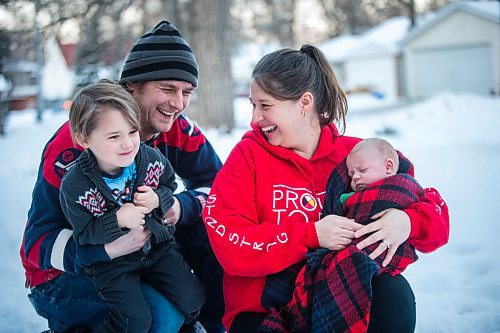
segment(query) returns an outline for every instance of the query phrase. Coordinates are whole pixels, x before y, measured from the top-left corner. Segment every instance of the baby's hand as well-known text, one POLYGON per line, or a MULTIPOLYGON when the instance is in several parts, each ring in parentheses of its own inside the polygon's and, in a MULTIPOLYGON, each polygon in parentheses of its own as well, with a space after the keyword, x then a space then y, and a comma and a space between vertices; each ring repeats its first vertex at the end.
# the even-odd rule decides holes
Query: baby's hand
POLYGON ((147 208, 136 206, 131 203, 126 203, 120 207, 116 214, 119 227, 132 229, 137 228, 143 229, 145 222, 144 217, 147 212, 147 208))
POLYGON ((147 209, 146 213, 150 213, 155 208, 159 207, 159 198, 157 194, 153 190, 151 187, 143 185, 137 188, 138 192, 135 193, 133 201, 136 206, 144 207, 147 209))

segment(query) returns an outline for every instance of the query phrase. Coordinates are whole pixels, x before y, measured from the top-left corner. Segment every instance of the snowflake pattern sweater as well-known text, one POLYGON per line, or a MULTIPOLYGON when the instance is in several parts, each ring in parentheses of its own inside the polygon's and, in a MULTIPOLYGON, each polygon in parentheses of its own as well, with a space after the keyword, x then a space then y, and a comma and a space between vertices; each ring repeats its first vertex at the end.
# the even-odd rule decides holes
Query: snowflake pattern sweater
MULTIPOLYGON (((83 148, 74 144, 70 132, 69 123, 65 123, 54 135, 45 146, 42 156, 37 178, 33 192, 31 207, 28 213, 28 220, 25 227, 20 253, 26 277, 26 286, 31 288, 56 278, 64 271, 74 274, 81 274, 83 265, 88 265, 98 261, 110 260, 102 245, 79 245, 73 240, 71 226, 63 214, 59 200, 59 190, 62 176, 74 165, 83 148)), ((182 216, 177 226, 198 222, 207 196, 213 181, 222 164, 216 153, 199 128, 184 115, 180 115, 168 132, 163 133, 146 144, 158 149, 168 159, 174 170, 184 183, 186 190, 175 195, 181 204, 182 216)))
MULTIPOLYGON (((203 217, 213 249, 225 272, 224 281, 224 292, 226 311, 223 321, 227 330, 237 314, 243 312, 267 312, 261 303, 261 296, 267 275, 278 272, 303 259, 309 249, 318 248, 318 241, 314 223, 320 219, 328 178, 333 169, 344 159, 352 148, 361 139, 345 136, 339 136, 334 124, 322 128, 319 145, 312 158, 306 159, 284 148, 270 145, 257 127, 247 132, 231 153, 216 179, 206 205, 203 217)), ((410 242, 417 249, 424 252, 432 251, 446 243, 448 239, 449 226, 448 209, 436 189, 426 189, 426 200, 413 205, 404 211, 410 216, 412 227, 410 242)))
MULTIPOLYGON (((113 241, 126 233, 118 224, 116 212, 121 206, 104 180, 98 168, 96 158, 90 150, 85 150, 80 156, 75 166, 64 177, 61 184, 60 199, 63 211, 73 228, 73 236, 81 245, 92 244, 105 244, 113 241)), ((142 143, 135 159, 136 167, 136 174, 134 192, 140 186, 145 185, 151 187, 158 196, 160 206, 145 217, 147 227, 153 234, 157 242, 166 241, 172 239, 169 228, 162 224, 163 217, 173 203, 173 192, 176 187, 174 172, 168 161, 156 150, 142 143)))

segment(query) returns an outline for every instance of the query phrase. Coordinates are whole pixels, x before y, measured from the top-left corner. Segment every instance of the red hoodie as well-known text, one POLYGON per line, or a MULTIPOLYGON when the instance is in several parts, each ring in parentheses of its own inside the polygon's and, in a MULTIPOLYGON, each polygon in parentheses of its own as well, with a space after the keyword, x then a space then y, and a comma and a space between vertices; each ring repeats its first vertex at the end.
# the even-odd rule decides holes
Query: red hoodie
MULTIPOLYGON (((333 124, 322 129, 319 145, 313 157, 308 160, 285 148, 270 145, 258 129, 247 132, 233 150, 217 176, 205 207, 203 217, 213 249, 225 272, 224 281, 224 294, 226 311, 223 321, 228 330, 236 315, 242 312, 267 312, 260 303, 266 276, 280 271, 301 260, 308 250, 319 247, 314 223, 319 220, 329 175, 338 163, 344 159, 352 148, 361 139, 339 135, 333 124)), ((436 190, 427 190, 427 201, 413 205, 407 211, 413 225, 409 241, 420 251, 429 252, 446 243, 448 239, 449 224, 446 206, 436 190)))

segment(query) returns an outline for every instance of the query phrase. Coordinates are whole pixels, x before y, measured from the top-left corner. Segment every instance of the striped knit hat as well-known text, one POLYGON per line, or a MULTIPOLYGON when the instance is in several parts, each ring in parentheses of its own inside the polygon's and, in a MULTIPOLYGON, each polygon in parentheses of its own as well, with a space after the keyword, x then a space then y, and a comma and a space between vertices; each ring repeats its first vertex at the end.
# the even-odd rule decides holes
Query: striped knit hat
POLYGON ((163 80, 179 80, 188 82, 196 87, 198 83, 198 65, 191 48, 173 24, 166 21, 162 21, 150 31, 137 40, 129 54, 123 67, 120 79, 118 84, 124 84, 127 82, 139 82, 163 80))

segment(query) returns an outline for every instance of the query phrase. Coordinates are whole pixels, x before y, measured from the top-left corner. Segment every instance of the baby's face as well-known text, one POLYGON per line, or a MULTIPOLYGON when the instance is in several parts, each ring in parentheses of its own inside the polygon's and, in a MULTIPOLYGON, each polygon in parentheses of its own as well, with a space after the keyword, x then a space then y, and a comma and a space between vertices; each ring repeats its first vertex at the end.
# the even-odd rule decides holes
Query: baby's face
POLYGON ((356 192, 361 191, 369 185, 386 177, 389 175, 386 168, 386 157, 381 152, 374 148, 369 147, 365 147, 353 152, 348 155, 346 162, 349 174, 351 178, 351 187, 356 192))

